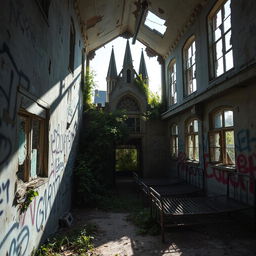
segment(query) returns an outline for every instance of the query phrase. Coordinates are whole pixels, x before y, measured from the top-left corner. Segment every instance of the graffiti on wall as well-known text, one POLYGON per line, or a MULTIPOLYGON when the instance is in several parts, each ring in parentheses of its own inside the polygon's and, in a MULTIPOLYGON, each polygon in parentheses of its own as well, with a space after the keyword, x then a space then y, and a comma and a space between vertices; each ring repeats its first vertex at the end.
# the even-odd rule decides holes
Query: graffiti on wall
POLYGON ((14 0, 10 0, 9 3, 9 23, 12 24, 21 31, 24 36, 28 38, 33 45, 34 45, 36 41, 35 38, 36 38, 31 27, 33 23, 30 19, 29 16, 25 15, 25 7, 23 2, 22 1, 14 0))
POLYGON ((0 181, 0 217, 3 213, 4 205, 6 205, 8 202, 9 204, 9 191, 10 181, 9 178, 6 182, 2 182, 2 184, 0 181))
POLYGON ((10 126, 13 129, 16 117, 17 107, 17 90, 18 86, 22 86, 24 89, 29 90, 30 85, 30 81, 21 70, 19 70, 13 58, 7 45, 6 46, 5 42, 0 50, 0 103, 1 101, 0 108, 0 165, 1 165, 8 160, 10 156, 12 151, 12 147, 11 138, 8 136, 6 131, 10 130, 10 126))
POLYGON ((241 129, 237 134, 237 145, 236 147, 238 154, 236 159, 237 169, 239 172, 252 175, 254 177, 256 177, 256 137, 252 137, 250 130, 245 129, 241 129))
POLYGON ((28 246, 29 242, 30 234, 28 226, 25 226, 20 229, 20 226, 18 222, 15 222, 9 230, 4 237, 2 241, 0 241, 0 251, 1 253, 1 249, 5 244, 8 240, 9 246, 8 253, 7 253, 3 255, 14 256, 23 256, 27 255, 26 253, 28 246))
MULTIPOLYGON (((52 159, 50 164, 51 168, 48 180, 48 184, 42 193, 40 193, 40 197, 35 197, 26 212, 21 215, 19 223, 14 223, 13 225, 6 234, 0 244, 0 253, 2 248, 8 248, 8 255, 26 255, 29 241, 30 241, 30 233, 43 231, 47 223, 50 213, 52 218, 59 218, 61 209, 63 205, 64 199, 69 191, 70 187, 68 183, 67 185, 62 178, 64 171, 65 164, 63 161, 64 155, 68 156, 71 151, 77 129, 77 125, 75 122, 73 129, 62 133, 60 124, 54 129, 50 137, 50 146, 52 159)), ((10 181, 2 184, 2 188, 0 195, 0 200, 9 200, 9 187, 10 181)), ((65 182, 69 183, 69 179, 65 182)))

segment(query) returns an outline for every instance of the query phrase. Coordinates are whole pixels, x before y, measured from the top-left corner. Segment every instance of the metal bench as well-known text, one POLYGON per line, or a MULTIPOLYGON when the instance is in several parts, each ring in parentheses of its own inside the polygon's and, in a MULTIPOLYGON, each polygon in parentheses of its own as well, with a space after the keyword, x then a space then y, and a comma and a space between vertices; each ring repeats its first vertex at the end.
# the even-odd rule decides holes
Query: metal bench
MULTIPOLYGON (((227 178, 226 191, 225 195, 191 197, 177 197, 170 195, 161 194, 161 190, 150 187, 150 194, 153 207, 159 212, 158 216, 159 216, 158 220, 161 228, 162 241, 164 242, 165 238, 165 228, 176 226, 184 225, 187 223, 177 222, 176 220, 180 221, 180 217, 188 217, 204 215, 209 215, 227 213, 253 208, 255 217, 255 180, 253 177, 239 173, 226 172, 227 178), (253 204, 249 205, 250 191, 253 187, 253 204), (242 186, 237 186, 238 184, 242 184, 242 186), (167 221, 171 219, 171 223, 167 221)), ((198 224, 195 222, 190 218, 190 224, 198 224)))

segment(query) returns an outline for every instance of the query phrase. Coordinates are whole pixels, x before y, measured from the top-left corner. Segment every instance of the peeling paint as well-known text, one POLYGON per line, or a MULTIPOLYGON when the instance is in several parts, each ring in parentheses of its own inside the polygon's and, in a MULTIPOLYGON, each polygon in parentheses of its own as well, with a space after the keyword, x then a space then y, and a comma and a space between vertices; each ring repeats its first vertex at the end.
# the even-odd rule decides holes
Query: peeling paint
POLYGON ((91 18, 86 21, 86 28, 89 29, 93 27, 98 23, 101 21, 102 21, 103 16, 95 16, 91 18))

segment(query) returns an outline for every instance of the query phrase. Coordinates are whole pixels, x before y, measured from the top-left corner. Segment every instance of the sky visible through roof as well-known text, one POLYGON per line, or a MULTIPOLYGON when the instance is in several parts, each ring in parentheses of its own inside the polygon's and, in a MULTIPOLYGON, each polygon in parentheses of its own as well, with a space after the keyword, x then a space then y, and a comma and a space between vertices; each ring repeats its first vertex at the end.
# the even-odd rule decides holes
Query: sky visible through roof
MULTIPOLYGON (((101 90, 106 90, 107 85, 106 80, 107 73, 109 64, 112 46, 114 47, 115 56, 117 69, 117 73, 119 74, 122 68, 124 55, 125 53, 126 39, 119 37, 102 47, 96 51, 96 55, 90 63, 91 68, 95 73, 96 89, 101 90)), ((138 41, 137 40, 135 45, 132 44, 130 39, 131 54, 132 54, 134 68, 138 74, 141 53, 141 49, 144 48, 144 56, 147 68, 149 79, 149 86, 150 90, 154 93, 158 93, 159 96, 161 96, 161 67, 157 61, 157 57, 153 57, 149 58, 145 51, 145 46, 138 41)))

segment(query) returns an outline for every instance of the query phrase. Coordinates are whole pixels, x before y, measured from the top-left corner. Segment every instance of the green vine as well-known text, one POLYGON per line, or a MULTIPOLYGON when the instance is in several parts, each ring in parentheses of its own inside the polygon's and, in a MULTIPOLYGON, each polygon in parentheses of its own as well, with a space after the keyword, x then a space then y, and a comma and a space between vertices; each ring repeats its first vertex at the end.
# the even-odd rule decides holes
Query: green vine
POLYGON ((142 75, 139 75, 135 80, 135 82, 138 87, 141 91, 141 92, 145 94, 145 95, 148 102, 150 96, 150 92, 148 84, 146 82, 142 77, 142 75))
POLYGON ((95 84, 94 77, 95 79, 95 74, 92 70, 91 72, 88 66, 86 69, 85 80, 85 87, 83 91, 83 98, 85 109, 87 109, 91 108, 92 102, 93 89, 95 88, 95 84))
POLYGON ((147 101, 148 105, 147 110, 143 115, 144 116, 146 120, 153 119, 160 119, 161 115, 161 114, 164 110, 164 105, 161 103, 159 95, 154 93, 150 91, 149 87, 145 80, 144 81, 141 75, 139 75, 135 80, 136 85, 137 85, 141 92, 145 94, 147 101))
POLYGON ((38 192, 33 190, 34 189, 30 189, 26 192, 25 197, 25 201, 21 203, 19 208, 20 212, 21 213, 27 212, 26 211, 28 208, 30 204, 36 196, 40 195, 39 194, 38 192))

